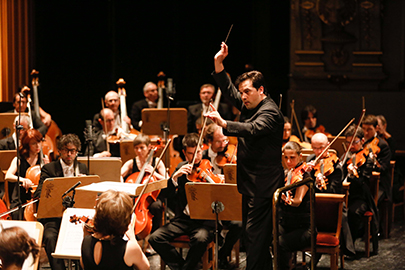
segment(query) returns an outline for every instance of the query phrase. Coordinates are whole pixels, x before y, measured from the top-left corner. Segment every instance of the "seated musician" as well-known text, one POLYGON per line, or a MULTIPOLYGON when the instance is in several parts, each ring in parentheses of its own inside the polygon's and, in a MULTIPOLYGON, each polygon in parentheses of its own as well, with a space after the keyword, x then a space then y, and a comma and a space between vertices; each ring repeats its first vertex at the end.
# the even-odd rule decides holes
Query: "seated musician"
POLYGON ((132 106, 131 112, 130 117, 131 115, 131 121, 132 125, 135 129, 139 131, 141 129, 142 123, 142 110, 146 108, 156 108, 157 106, 157 102, 159 97, 158 92, 158 88, 156 84, 152 82, 148 82, 144 85, 143 92, 145 97, 146 98, 135 102, 132 106))
POLYGON ((120 157, 120 144, 115 141, 125 136, 125 134, 121 128, 116 125, 114 113, 110 108, 105 108, 100 111, 100 118, 97 120, 102 127, 102 129, 95 133, 93 141, 89 148, 86 149, 85 155, 89 154, 90 156, 99 157, 120 157), (107 143, 110 145, 107 147, 107 143), (108 152, 108 147, 110 148, 108 152))
POLYGON ((300 140, 297 136, 293 135, 292 134, 292 126, 290 121, 288 117, 284 116, 284 122, 283 141, 283 147, 287 142, 292 141, 297 142, 303 148, 307 149, 311 149, 311 145, 309 143, 305 142, 301 142, 300 140))
POLYGON ((342 184, 342 169, 338 161, 339 160, 336 154, 325 151, 321 157, 318 157, 329 144, 328 138, 325 134, 321 133, 317 133, 312 136, 311 144, 314 154, 308 156, 307 161, 309 166, 313 166, 314 169, 311 172, 311 177, 316 180, 316 192, 331 193, 343 193, 342 184), (314 161, 317 157, 319 159, 318 164, 314 164, 314 161))
POLYGON ((26 231, 22 228, 18 226, 6 228, 1 230, 0 235, 0 250, 1 270, 21 270, 25 261, 31 253, 34 263, 39 255, 40 251, 40 247, 36 242, 34 238, 30 237, 26 231))
POLYGON ((391 159, 391 151, 386 141, 377 134, 377 129, 378 123, 377 118, 373 115, 366 115, 363 120, 361 126, 363 128, 365 141, 364 145, 365 149, 369 145, 377 144, 377 153, 374 153, 375 161, 376 165, 373 170, 379 172, 380 172, 380 187, 379 185, 380 192, 378 202, 378 204, 384 199, 386 198, 391 201, 392 200, 391 179, 390 161, 391 159))
POLYGON ((363 149, 365 141, 363 129, 359 128, 356 133, 356 126, 351 126, 345 131, 346 141, 346 145, 349 146, 354 135, 355 137, 349 151, 346 161, 343 165, 343 176, 346 181, 350 182, 350 189, 348 199, 348 221, 353 241, 353 246, 355 240, 363 235, 364 229, 363 219, 366 211, 371 211, 373 214, 373 220, 371 225, 371 229, 373 240, 373 248, 376 255, 378 251, 378 239, 377 235, 378 229, 378 213, 377 208, 369 187, 369 182, 374 166, 374 161, 372 154, 364 155, 363 149))
MULTIPOLYGON (((40 165, 41 166, 49 162, 48 158, 41 156, 42 142, 42 134, 38 131, 34 129, 29 129, 23 133, 21 139, 21 144, 19 148, 20 154, 20 174, 17 170, 17 156, 13 159, 8 170, 7 171, 5 179, 9 182, 10 208, 12 209, 18 206, 19 202, 24 203, 32 199, 32 196, 30 188, 33 187, 33 183, 34 179, 28 179, 26 173, 29 168, 36 165, 40 165), (19 180, 21 185, 17 184, 19 174, 19 180)), ((12 220, 18 220, 22 218, 20 211, 16 211, 12 213, 12 220)))
POLYGON ((131 222, 132 210, 133 205, 132 200, 128 194, 124 192, 112 190, 108 190, 100 195, 97 201, 94 218, 94 232, 91 234, 84 228, 84 238, 82 243, 80 260, 81 266, 85 269, 133 269, 146 270, 150 269, 148 261, 137 242, 134 233, 134 226, 131 222), (127 236, 128 240, 123 239, 124 234, 127 236))
MULTIPOLYGON (((199 96, 202 103, 195 104, 188 107, 188 118, 187 122, 188 132, 197 132, 195 124, 197 119, 202 117, 202 113, 206 111, 210 103, 214 98, 215 91, 215 87, 211 84, 205 84, 200 87, 200 91, 199 96)), ((219 103, 218 110, 221 116, 226 120, 231 120, 232 118, 231 108, 229 108, 228 104, 224 103, 219 103)))
POLYGON ((301 119, 304 124, 302 131, 303 138, 305 142, 311 142, 311 139, 314 133, 324 133, 327 135, 331 135, 325 131, 325 127, 321 125, 317 122, 317 111, 315 107, 311 105, 309 105, 305 107, 304 108, 301 113, 301 119))
POLYGON ((175 210, 175 216, 170 222, 156 230, 149 238, 149 242, 154 249, 171 269, 195 269, 205 251, 208 244, 212 241, 213 237, 212 231, 215 226, 215 221, 196 220, 190 219, 188 206, 185 189, 185 184, 190 181, 187 177, 193 172, 192 163, 195 150, 196 152, 195 164, 200 164, 202 157, 202 151, 198 144, 199 137, 196 133, 186 134, 183 140, 183 151, 187 161, 184 161, 179 164, 171 178, 169 179, 167 188, 161 191, 166 193, 168 200, 174 200, 176 205, 175 210), (188 235, 190 239, 190 247, 185 261, 182 256, 169 242, 182 235, 188 235))
MULTIPOLYGON (((57 147, 60 155, 60 159, 49 163, 43 166, 41 172, 40 179, 38 187, 33 196, 35 198, 40 198, 43 184, 46 179, 57 177, 70 177, 84 175, 88 174, 88 170, 86 165, 78 162, 77 159, 77 154, 81 147, 81 142, 77 135, 73 134, 65 134, 59 139, 57 147)), ((44 225, 43 241, 49 262, 52 270, 65 270, 66 268, 63 259, 56 259, 51 255, 55 250, 58 235, 61 222, 61 218, 46 218, 37 220, 44 225)))
POLYGON ((21 137, 24 131, 28 130, 31 123, 31 122, 30 118, 26 115, 21 115, 21 121, 19 121, 19 116, 18 116, 14 119, 13 126, 14 131, 13 134, 9 137, 0 140, 0 150, 14 150, 16 149, 17 141, 16 127, 16 123, 20 122, 21 127, 19 131, 19 137, 21 142, 21 137))
MULTIPOLYGON (((145 177, 152 173, 158 159, 151 156, 152 160, 148 161, 148 155, 153 152, 149 152, 152 148, 150 138, 146 134, 140 133, 133 141, 134 150, 136 157, 125 162, 121 169, 121 174, 122 180, 125 180, 125 182, 135 183, 139 174, 143 167, 145 172, 145 177)), ((150 204, 148 209, 154 217, 153 216, 152 223, 152 228, 151 233, 153 233, 156 229, 160 227, 162 219, 163 207, 162 201, 159 196, 156 201, 150 204)), ((166 169, 164 163, 160 161, 153 175, 156 177, 156 180, 160 180, 165 179, 166 169)))
MULTIPOLYGON (((211 124, 206 127, 205 138, 208 143, 209 148, 203 151, 202 155, 202 159, 206 159, 210 160, 214 170, 213 169, 214 174, 223 174, 223 166, 218 165, 216 161, 217 156, 225 153, 228 147, 229 140, 223 133, 221 127, 214 123, 211 124)), ((234 245, 242 235, 242 230, 243 230, 241 221, 221 221, 222 225, 228 230, 223 244, 219 250, 218 258, 219 262, 219 267, 226 269, 230 267, 227 257, 230 256, 232 249, 234 245)), ((236 150, 234 154, 234 158, 236 161, 236 150)))
MULTIPOLYGON (((14 95, 13 103, 14 109, 15 110, 9 112, 19 113, 20 111, 23 113, 28 113, 29 109, 27 105, 27 98, 24 94, 21 98, 21 93, 18 93, 14 95), (21 107, 20 105, 21 102, 21 107)), ((30 111, 31 109, 32 124, 34 129, 37 129, 43 136, 47 133, 48 127, 42 122, 40 118, 38 118, 34 112, 34 110, 31 105, 30 111)), ((47 116, 46 118, 43 119, 47 119, 46 122, 47 123, 49 122, 49 126, 51 121, 50 122, 47 116)), ((41 110, 40 108, 40 112, 41 114, 41 110)), ((48 115, 50 114, 45 114, 48 115)))
MULTIPOLYGON (((120 104, 120 100, 119 96, 117 92, 111 90, 111 91, 107 92, 107 93, 104 98, 105 106, 105 108, 107 108, 111 109, 114 114, 115 118, 115 121, 116 125, 121 126, 121 117, 119 108, 120 104)), ((93 124, 94 132, 96 132, 102 129, 102 127, 100 123, 99 124, 100 114, 98 113, 94 115, 93 120, 93 124)), ((124 120, 130 127, 131 125, 131 120, 127 115, 124 119, 124 120)))
MULTIPOLYGON (((280 199, 285 202, 280 204, 281 211, 280 214, 279 228, 280 260, 280 269, 290 269, 289 266, 292 256, 292 252, 301 250, 311 245, 310 214, 310 194, 308 191, 308 186, 304 185, 288 192, 286 197, 286 194, 282 194, 280 199)), ((285 186, 286 186, 310 177, 309 173, 305 171, 299 171, 295 170, 303 164, 302 160, 301 147, 297 142, 289 141, 283 148, 283 158, 287 168, 285 171, 285 186)))

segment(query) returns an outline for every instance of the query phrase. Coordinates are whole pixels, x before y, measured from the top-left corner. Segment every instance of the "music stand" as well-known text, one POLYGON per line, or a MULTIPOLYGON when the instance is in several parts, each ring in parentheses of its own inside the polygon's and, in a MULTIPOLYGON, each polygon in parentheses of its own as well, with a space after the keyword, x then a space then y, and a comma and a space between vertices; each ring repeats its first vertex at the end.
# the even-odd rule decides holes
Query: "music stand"
MULTIPOLYGON (((149 135, 160 135, 163 131, 163 126, 167 124, 167 109, 162 109, 146 108, 142 110, 142 132, 149 135)), ((185 135, 187 132, 187 110, 184 108, 170 108, 170 133, 172 134, 185 135)))
MULTIPOLYGON (((9 128, 10 130, 9 136, 10 135, 13 133, 13 126, 15 118, 20 114, 16 113, 0 113, 0 131, 1 131, 5 128, 9 128)), ((0 134, 0 139, 8 137, 7 135, 6 137, 0 134)))
POLYGON ((235 184, 214 184, 190 182, 185 185, 187 200, 189 206, 190 218, 195 219, 212 220, 216 220, 215 229, 216 246, 215 255, 215 268, 218 269, 218 220, 229 220, 242 221, 242 211, 241 207, 242 201, 242 195, 239 193, 235 184))
MULTIPOLYGON (((37 216, 38 219, 45 218, 62 217, 63 212, 64 208, 62 204, 62 194, 75 184, 80 181, 82 186, 90 184, 96 182, 100 182, 100 177, 96 175, 90 176, 68 177, 61 177, 49 178, 44 181, 41 192, 41 196, 38 207, 37 216)), ((97 194, 92 192, 79 190, 77 188, 77 193, 75 199, 75 206, 79 208, 92 208, 94 207, 97 194)), ((72 193, 71 191, 68 195, 72 193)))
MULTIPOLYGON (((120 182, 121 173, 120 173, 122 162, 119 157, 99 157, 101 158, 90 157, 89 161, 90 163, 89 175, 97 175, 100 177, 100 181, 115 181, 120 182)), ((77 157, 78 162, 82 163, 86 165, 88 160, 87 157, 77 157)))

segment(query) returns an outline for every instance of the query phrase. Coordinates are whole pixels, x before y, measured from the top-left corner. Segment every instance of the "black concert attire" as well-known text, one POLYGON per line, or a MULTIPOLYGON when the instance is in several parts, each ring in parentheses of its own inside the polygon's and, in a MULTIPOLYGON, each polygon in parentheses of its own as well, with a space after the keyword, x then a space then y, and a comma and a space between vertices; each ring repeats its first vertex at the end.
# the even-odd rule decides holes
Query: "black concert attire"
POLYGON ((385 140, 377 135, 375 137, 370 139, 365 142, 364 147, 366 149, 367 145, 375 139, 378 139, 378 147, 380 148, 380 152, 377 155, 377 164, 380 165, 375 166, 373 170, 380 173, 379 195, 378 206, 383 199, 387 199, 392 202, 391 176, 391 171, 390 167, 391 153, 390 148, 385 140))
MULTIPOLYGON (((242 235, 243 228, 242 223, 243 222, 237 221, 220 221, 220 226, 223 228, 228 230, 228 231, 225 237, 223 244, 219 250, 219 255, 218 253, 219 260, 220 262, 225 261, 228 256, 230 256, 233 247, 235 243, 239 240, 242 235)), ((202 155, 202 159, 208 159, 212 164, 212 161, 208 153, 210 148, 203 151, 202 155)), ((223 173, 222 170, 221 168, 221 173, 223 173)))
POLYGON ((374 166, 374 160, 369 156, 367 156, 366 162, 359 168, 357 170, 359 177, 348 175, 347 167, 347 163, 344 165, 343 170, 344 175, 350 183, 350 186, 348 200, 348 222, 349 224, 354 246, 354 242, 357 238, 362 237, 364 230, 364 214, 368 211, 373 212, 373 218, 371 224, 371 230, 373 249, 375 253, 378 251, 378 234, 379 221, 377 207, 370 189, 370 182, 369 182, 374 166))
POLYGON ((146 108, 153 108, 155 107, 150 107, 148 101, 145 99, 143 99, 133 103, 131 111, 131 116, 130 114, 131 119, 131 123, 134 128, 139 131, 141 128, 139 125, 139 123, 142 119, 142 110, 146 108))
POLYGON ((135 269, 131 266, 127 266, 124 260, 124 257, 127 246, 127 241, 122 239, 114 239, 114 244, 109 240, 101 240, 97 239, 90 235, 84 237, 81 248, 82 259, 85 270, 107 270, 116 269, 123 270, 127 269, 130 270, 135 269), (102 247, 102 253, 101 260, 97 266, 94 260, 94 248, 97 242, 101 241, 102 247))
MULTIPOLYGON (((189 215, 185 187, 185 183, 190 182, 187 178, 187 175, 183 175, 177 178, 177 186, 170 177, 166 190, 161 190, 169 200, 173 200, 175 207, 175 217, 170 222, 156 230, 153 234, 150 235, 149 242, 154 249, 161 257, 167 265, 176 269, 194 270, 206 250, 207 245, 213 240, 213 232, 215 225, 215 221, 191 219, 189 215), (190 239, 190 247, 186 259, 184 260, 177 250, 168 243, 183 235, 187 235, 190 239)), ((179 163, 173 175, 184 165, 189 162, 185 161, 179 163)))
MULTIPOLYGON (((152 202, 149 206, 148 209, 153 216, 151 233, 155 232, 154 231, 160 227, 162 219, 163 209, 163 204, 162 202, 160 192, 158 197, 156 201, 152 202)), ((136 162, 136 160, 134 157, 133 162, 133 166, 132 171, 130 175, 137 172, 141 172, 140 171, 136 162)), ((153 157, 151 166, 154 167, 156 163, 156 158, 154 158, 153 157)))
POLYGON ((272 240, 272 201, 273 195, 277 188, 283 186, 284 174, 281 162, 281 153, 284 123, 283 115, 271 98, 267 97, 258 104, 255 108, 250 110, 246 108, 242 101, 240 93, 232 83, 225 70, 217 74, 214 71, 213 75, 224 96, 241 112, 239 122, 227 121, 227 128, 223 130, 225 135, 238 137, 237 161, 237 182, 238 190, 242 195, 242 217, 245 230, 245 245, 247 257, 247 269, 272 269, 272 258, 269 250, 272 240))
MULTIPOLYGON (((293 206, 282 203, 280 205, 279 235, 280 255, 280 269, 289 269, 289 262, 294 251, 302 250, 311 245, 310 211, 310 193, 308 187, 308 190, 302 200, 302 201, 298 207, 293 206)), ((303 179, 310 177, 310 173, 304 172, 303 179)), ((291 196, 294 197, 297 189, 291 191, 291 196)), ((301 161, 295 168, 299 167, 302 163, 301 161)), ((289 177, 288 171, 285 177, 289 177)), ((284 184, 287 185, 288 181, 284 184)))
POLYGON ((7 138, 1 139, 0 142, 0 150, 16 150, 16 145, 14 139, 14 135, 7 138))
MULTIPOLYGON (((17 182, 9 182, 9 194, 11 194, 10 199, 10 209, 12 209, 18 206, 19 201, 18 194, 18 187, 20 190, 20 195, 21 203, 23 204, 27 202, 32 199, 31 190, 26 190, 23 186, 19 186, 17 182)), ((26 177, 26 173, 27 171, 31 166, 24 157, 21 157, 20 172, 21 173, 16 173, 17 176, 20 175, 20 177, 26 177)), ((18 211, 11 213, 13 221, 14 220, 18 220, 19 219, 19 215, 18 211)), ((39 165, 41 164, 41 160, 39 157, 35 165, 39 165)))
MULTIPOLYGON (((61 223, 61 218, 46 218, 37 220, 44 225, 43 241, 49 262, 52 270, 66 270, 65 264, 63 259, 55 259, 51 254, 55 251, 59 230, 61 223)), ((39 183, 37 189, 34 194, 34 198, 40 198, 42 189, 43 182, 48 178, 60 177, 64 177, 65 175, 61 164, 62 160, 57 160, 43 166, 41 170, 41 174, 39 183)), ((74 174, 77 177, 77 170, 81 174, 88 174, 88 170, 86 165, 78 162, 75 160, 73 168, 75 169, 74 174)))
MULTIPOLYGON (((34 109, 32 105, 31 107, 31 118, 32 124, 34 129, 38 130, 44 137, 48 130, 48 129, 45 125, 40 118, 39 116, 38 118, 34 112, 34 109)), ((19 113, 15 110, 11 110, 10 113, 19 113)), ((25 112, 28 113, 28 107, 25 112)))
MULTIPOLYGON (((89 151, 90 156, 92 156, 95 154, 100 153, 104 151, 107 151, 107 145, 106 138, 105 134, 103 130, 99 130, 99 131, 95 133, 91 147, 87 147, 84 155, 87 156, 89 151)), ((120 157, 120 144, 118 143, 109 143, 110 149, 111 157, 120 157)))
MULTIPOLYGON (((102 127, 99 121, 99 119, 101 119, 100 113, 96 113, 93 118, 92 126, 93 128, 93 132, 99 132, 97 131, 102 130, 102 127)), ((117 126, 121 126, 121 117, 119 111, 116 115, 114 112, 115 120, 115 122, 117 126)))
MULTIPOLYGON (((196 124, 195 124, 197 119, 202 117, 203 110, 203 106, 202 102, 197 104, 191 105, 188 107, 187 126, 188 133, 197 133, 196 124)), ((218 110, 218 111, 223 119, 228 120, 232 120, 232 114, 231 110, 228 105, 228 104, 223 103, 219 103, 218 110)))

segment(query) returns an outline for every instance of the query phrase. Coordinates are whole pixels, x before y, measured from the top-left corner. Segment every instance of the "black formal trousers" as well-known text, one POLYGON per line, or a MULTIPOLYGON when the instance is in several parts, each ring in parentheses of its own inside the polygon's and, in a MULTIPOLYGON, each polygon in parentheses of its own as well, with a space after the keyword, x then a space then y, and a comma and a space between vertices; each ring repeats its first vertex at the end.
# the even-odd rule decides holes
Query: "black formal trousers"
POLYGON ((247 262, 246 270, 256 269, 265 270, 272 269, 272 258, 270 252, 270 246, 272 242, 272 198, 265 198, 251 197, 246 195, 242 195, 242 210, 243 226, 245 229, 244 242, 246 249, 246 256, 250 258, 247 262))
POLYGON ((206 249, 208 244, 212 241, 214 236, 212 231, 214 228, 211 221, 198 220, 192 219, 185 215, 178 217, 176 217, 164 226, 158 229, 150 235, 149 242, 154 249, 161 257, 169 267, 173 267, 173 269, 177 269, 194 270, 201 259, 206 249), (184 260, 181 255, 169 242, 182 235, 188 235, 190 239, 190 247, 186 259, 184 260))
POLYGON ((38 220, 42 223, 44 227, 43 243, 44 243, 47 256, 52 270, 66 270, 66 268, 65 263, 63 259, 57 259, 52 256, 52 253, 55 251, 59 230, 61 223, 61 218, 46 218, 48 219, 44 219, 38 220))

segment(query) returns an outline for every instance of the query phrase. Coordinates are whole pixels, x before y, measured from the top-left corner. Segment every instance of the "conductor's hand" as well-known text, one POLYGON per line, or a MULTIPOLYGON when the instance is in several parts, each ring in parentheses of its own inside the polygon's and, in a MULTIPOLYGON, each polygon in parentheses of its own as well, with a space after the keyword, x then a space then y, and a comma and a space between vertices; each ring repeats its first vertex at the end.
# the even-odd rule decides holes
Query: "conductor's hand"
POLYGON ((210 106, 212 110, 211 111, 204 114, 204 117, 207 117, 212 120, 218 125, 226 129, 227 125, 227 122, 223 119, 215 108, 211 103, 210 106))
POLYGON ((221 48, 214 57, 215 72, 218 73, 220 73, 224 68, 223 62, 226 57, 227 57, 228 53, 228 47, 223 41, 221 44, 221 48))

